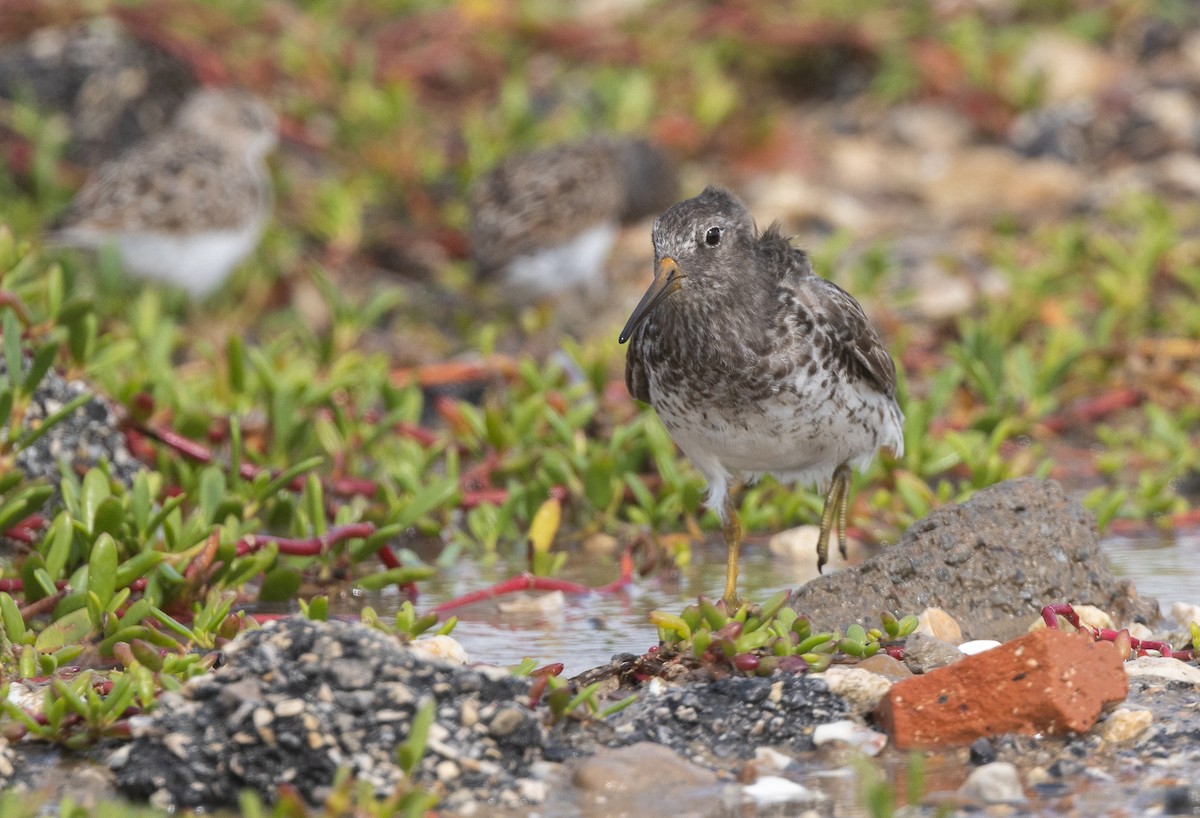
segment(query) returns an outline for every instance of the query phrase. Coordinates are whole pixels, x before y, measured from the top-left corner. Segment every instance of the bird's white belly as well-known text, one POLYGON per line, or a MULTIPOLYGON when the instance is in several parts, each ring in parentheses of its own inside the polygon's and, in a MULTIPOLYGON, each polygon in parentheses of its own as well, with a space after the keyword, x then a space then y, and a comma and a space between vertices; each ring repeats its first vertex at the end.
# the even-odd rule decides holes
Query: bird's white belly
POLYGON ((755 478, 769 473, 786 482, 823 483, 842 462, 863 469, 881 445, 903 453, 902 419, 892 400, 874 391, 841 381, 829 390, 817 390, 810 381, 795 392, 783 390, 760 402, 728 406, 715 402, 689 406, 674 396, 654 400, 659 416, 679 447, 712 482, 722 473, 755 478))
POLYGON ((597 290, 603 282, 605 264, 618 232, 616 224, 602 223, 582 231, 569 241, 528 255, 517 257, 505 267, 504 276, 507 286, 513 290, 532 298, 546 297, 577 288, 597 290))
POLYGON ((144 278, 165 282, 185 289, 194 297, 203 297, 220 285, 236 265, 254 249, 262 233, 262 224, 257 222, 240 229, 230 230, 213 230, 181 235, 145 232, 120 234, 109 239, 119 252, 123 266, 129 273, 144 278))

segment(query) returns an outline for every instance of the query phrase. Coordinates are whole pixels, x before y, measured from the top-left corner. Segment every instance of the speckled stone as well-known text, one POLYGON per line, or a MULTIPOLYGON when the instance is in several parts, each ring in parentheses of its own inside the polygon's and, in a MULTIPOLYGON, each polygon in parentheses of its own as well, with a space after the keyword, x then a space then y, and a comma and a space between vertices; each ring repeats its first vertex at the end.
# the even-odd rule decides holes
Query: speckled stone
MULTIPOLYGON (((66 381, 52 369, 45 375, 33 394, 23 420, 23 429, 36 426, 67 403, 82 394, 90 392, 93 396, 31 445, 17 452, 14 465, 30 480, 44 479, 55 488, 55 495, 46 503, 45 512, 53 513, 58 507, 59 462, 63 463, 78 474, 107 461, 112 478, 130 487, 134 477, 144 466, 129 452, 114 409, 97 389, 80 380, 66 381)), ((7 375, 7 365, 0 358, 0 375, 7 375)))
POLYGON ((428 700, 436 702, 436 720, 430 732, 428 751, 415 773, 416 780, 444 798, 443 803, 467 811, 473 801, 521 805, 540 789, 522 784, 534 762, 541 760, 546 735, 538 713, 528 707, 528 681, 508 674, 465 669, 422 657, 382 633, 353 623, 315 622, 294 616, 242 634, 226 649, 227 663, 218 671, 190 681, 179 694, 165 693, 153 715, 137 725, 133 742, 112 755, 118 788, 130 796, 180 808, 233 806, 238 791, 249 786, 270 800, 280 782, 289 782, 313 805, 322 802, 338 768, 345 766, 381 794, 392 792, 404 777, 395 760, 395 747, 406 739, 415 711, 428 700))
POLYGON ((787 750, 813 750, 812 732, 817 725, 842 719, 850 712, 846 701, 830 691, 825 682, 808 676, 783 675, 767 677, 731 677, 666 690, 659 696, 646 695, 614 717, 613 726, 626 742, 645 740, 665 745, 691 758, 711 754, 716 759, 750 759, 758 747, 769 746, 787 750))

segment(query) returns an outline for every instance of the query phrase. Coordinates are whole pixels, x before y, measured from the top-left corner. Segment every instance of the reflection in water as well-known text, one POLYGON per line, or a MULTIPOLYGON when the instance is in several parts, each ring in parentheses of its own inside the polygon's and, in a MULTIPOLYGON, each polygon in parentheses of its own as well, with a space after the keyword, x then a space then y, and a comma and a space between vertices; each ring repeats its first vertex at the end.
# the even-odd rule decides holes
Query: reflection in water
POLYGON ((1111 571, 1119 577, 1133 579, 1140 595, 1157 598, 1164 613, 1169 612, 1171 605, 1178 601, 1200 605, 1200 530, 1151 532, 1132 536, 1108 536, 1102 542, 1102 550, 1111 571))
MULTIPOLYGON (((642 653, 658 642, 657 629, 648 622, 650 612, 657 609, 676 611, 702 594, 719 599, 724 583, 723 547, 717 542, 711 553, 698 547, 691 565, 681 570, 663 568, 616 593, 565 597, 563 606, 556 610, 502 612, 496 601, 484 602, 454 611, 460 620, 452 635, 463 644, 472 660, 512 666, 528 656, 539 663, 564 662, 564 677, 607 663, 615 653, 642 653)), ((524 570, 521 563, 484 567, 464 559, 421 585, 423 593, 417 608, 426 609, 442 601, 489 586, 524 570)), ((744 549, 739 590, 749 598, 761 601, 784 587, 790 574, 787 565, 771 558, 764 542, 744 549)), ((615 558, 591 558, 576 552, 561 577, 593 587, 611 582, 620 573, 615 558)), ((373 601, 382 614, 392 615, 386 600, 373 601)))
MULTIPOLYGON (((691 565, 682 570, 662 569, 619 593, 566 597, 562 606, 530 611, 501 612, 495 600, 456 610, 460 620, 453 634, 464 646, 472 660, 511 666, 528 656, 540 664, 563 661, 566 677, 605 663, 616 653, 642 653, 657 642, 656 629, 647 622, 648 613, 656 609, 677 611, 703 593, 716 600, 723 586, 724 566, 719 542, 707 549, 698 548, 691 565)), ((1174 601, 1200 602, 1200 532, 1166 533, 1135 536, 1108 536, 1101 545, 1110 568, 1117 576, 1132 578, 1141 594, 1157 597, 1166 612, 1174 601)), ((473 560, 462 560, 423 585, 418 608, 426 609, 439 602, 496 583, 523 570, 521 563, 481 566, 473 560)), ((741 583, 744 595, 759 601, 799 580, 797 567, 768 553, 765 543, 758 542, 743 550, 741 583)), ((618 572, 615 559, 573 555, 564 578, 597 587, 613 580, 618 572)), ((370 601, 384 616, 393 613, 396 602, 385 596, 370 601)))

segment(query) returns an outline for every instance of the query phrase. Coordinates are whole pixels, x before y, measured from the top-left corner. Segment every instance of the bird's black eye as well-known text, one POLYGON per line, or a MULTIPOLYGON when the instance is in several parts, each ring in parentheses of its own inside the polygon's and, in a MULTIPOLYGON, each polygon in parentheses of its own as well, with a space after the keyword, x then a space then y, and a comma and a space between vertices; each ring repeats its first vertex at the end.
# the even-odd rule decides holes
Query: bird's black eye
POLYGON ((722 236, 722 229, 719 227, 710 227, 705 236, 705 241, 708 246, 716 246, 720 243, 722 236))

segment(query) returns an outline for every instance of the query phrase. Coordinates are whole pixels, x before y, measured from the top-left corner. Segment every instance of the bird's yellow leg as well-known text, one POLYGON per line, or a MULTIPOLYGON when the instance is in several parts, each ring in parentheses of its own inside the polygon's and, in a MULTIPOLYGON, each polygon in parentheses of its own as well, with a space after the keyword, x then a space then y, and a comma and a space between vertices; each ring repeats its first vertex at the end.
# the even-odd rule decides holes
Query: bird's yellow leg
POLYGON ((742 533, 739 519, 736 508, 730 496, 726 495, 724 504, 725 520, 723 527, 723 532, 727 550, 727 561, 726 584, 723 598, 726 604, 727 612, 732 615, 740 605, 736 590, 738 574, 738 558, 742 533))
POLYGON ((846 554, 845 535, 850 468, 843 463, 835 469, 825 500, 817 546, 817 558, 818 572, 821 572, 828 559, 829 538, 836 519, 839 539, 839 550, 844 558, 846 554))
POLYGON ((847 560, 847 543, 846 532, 850 491, 850 486, 852 475, 850 469, 846 464, 841 464, 835 472, 835 479, 841 479, 842 485, 838 517, 838 544, 840 554, 843 560, 847 560))

